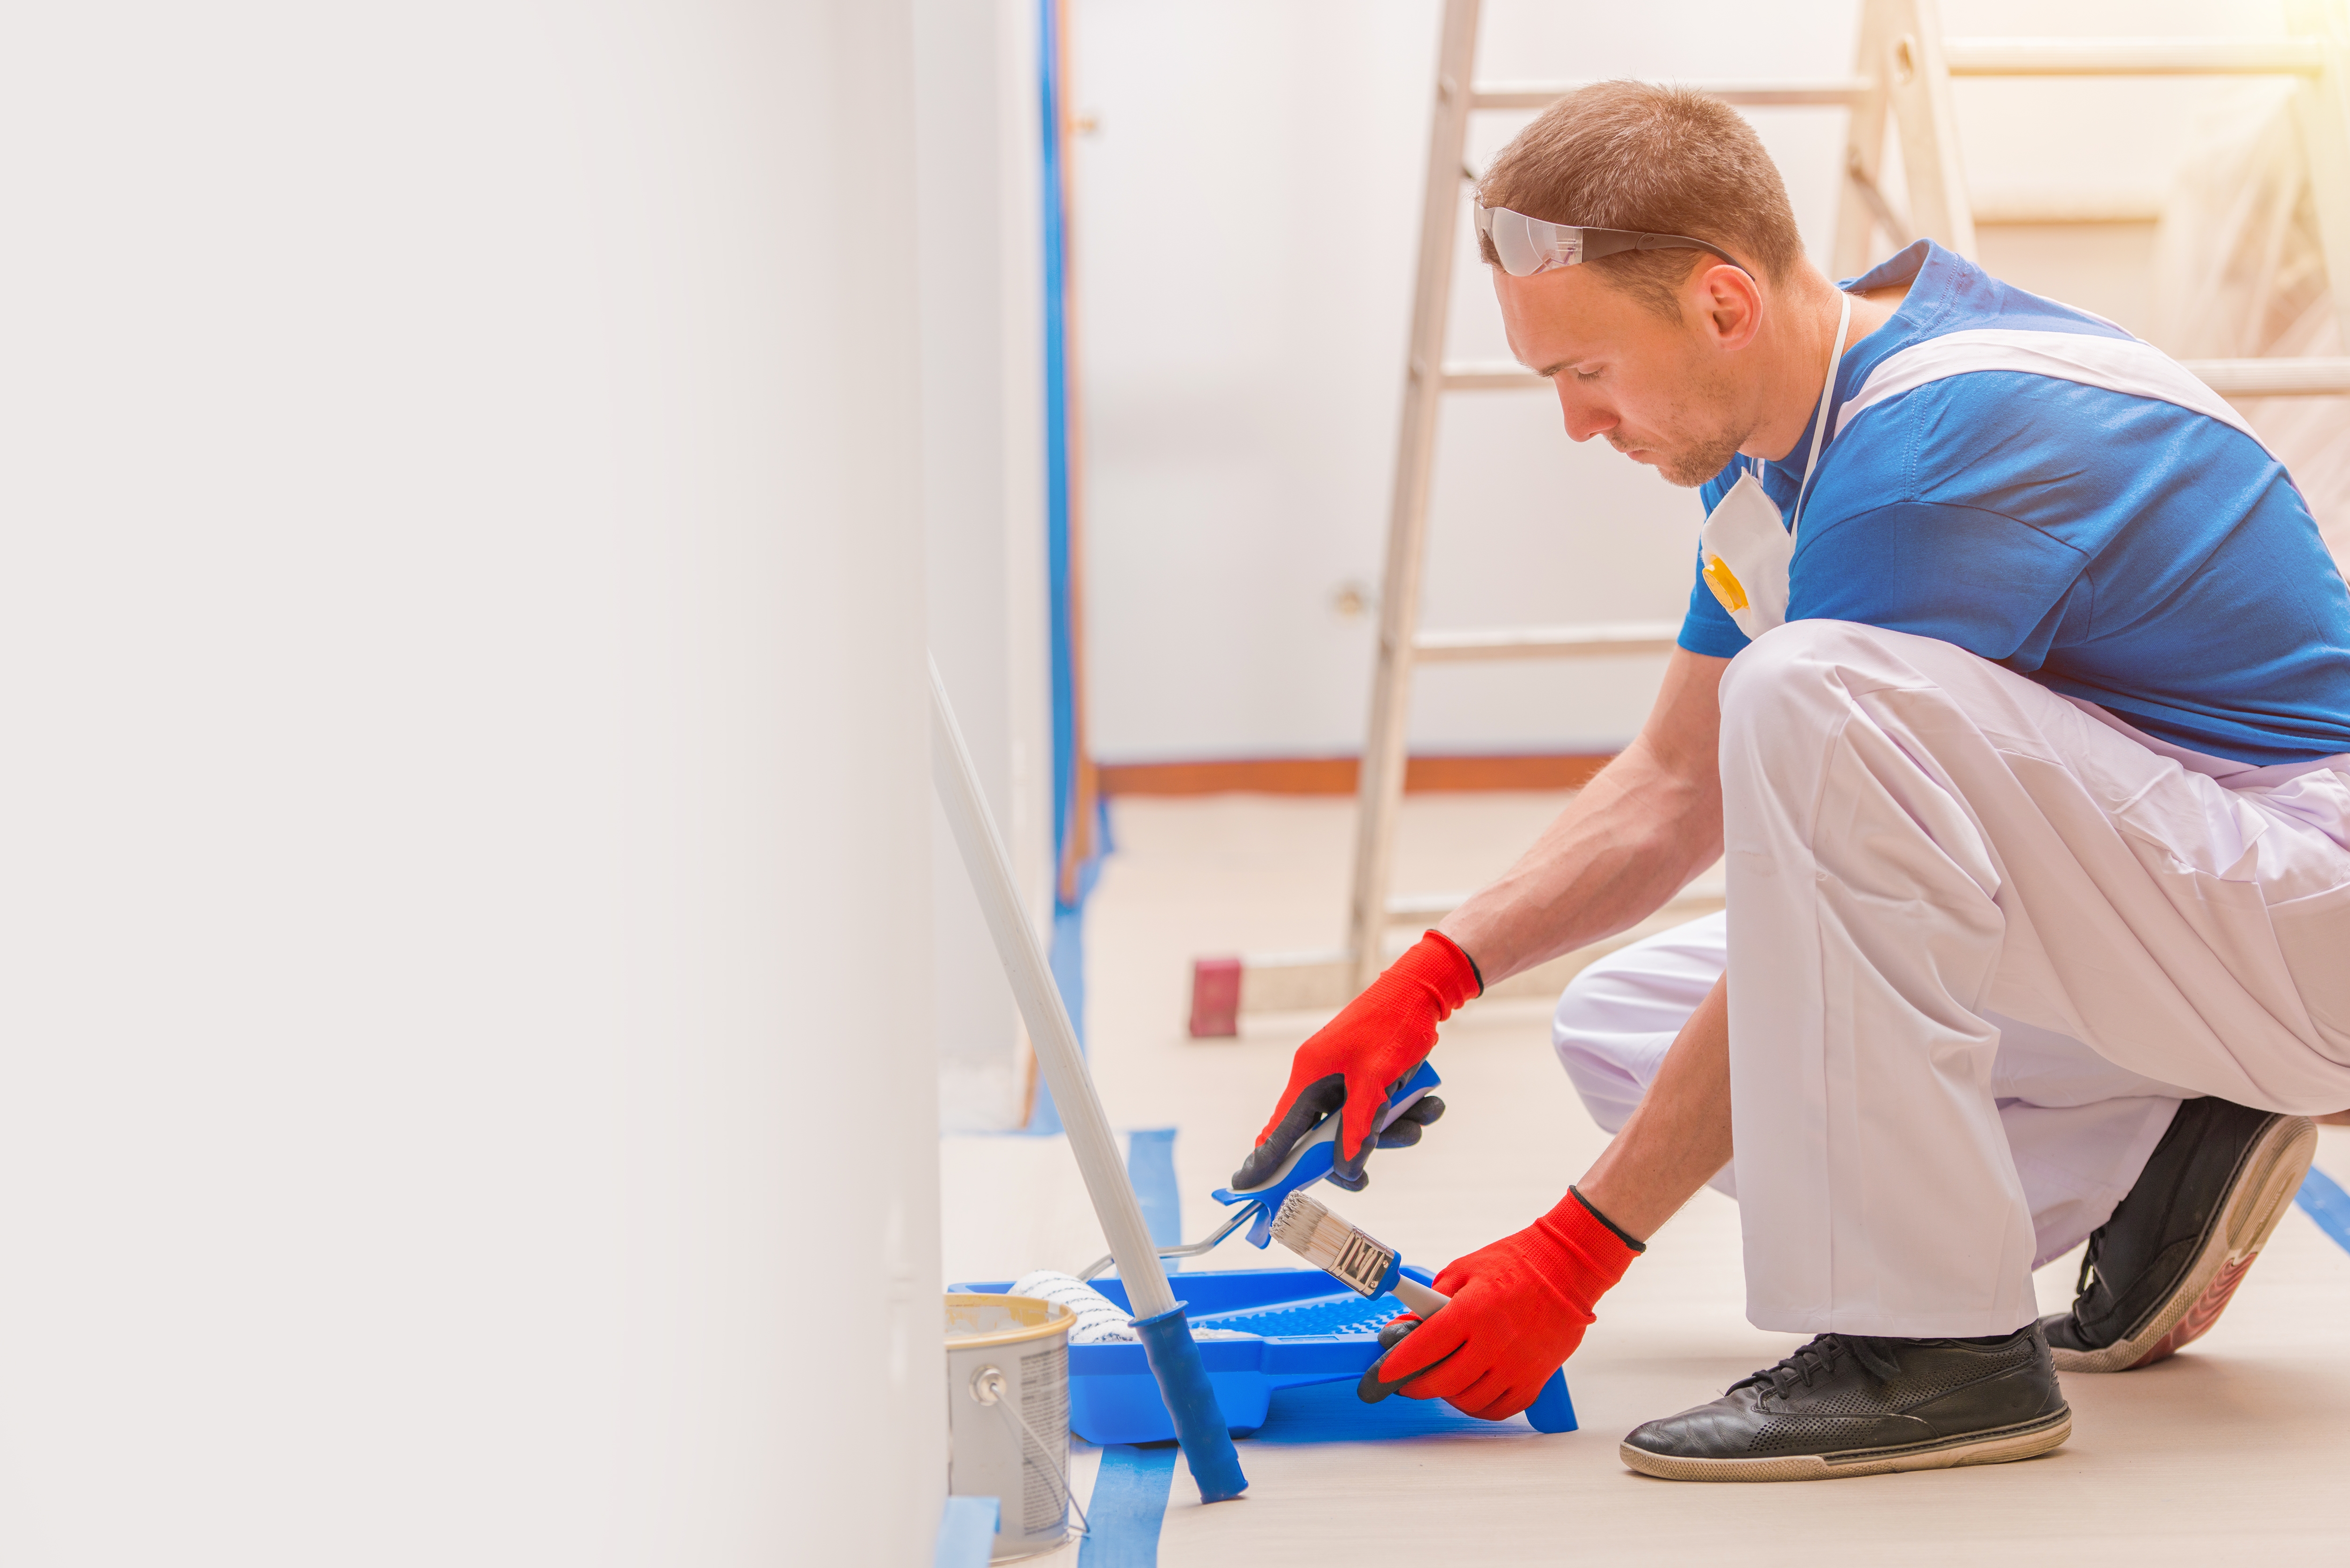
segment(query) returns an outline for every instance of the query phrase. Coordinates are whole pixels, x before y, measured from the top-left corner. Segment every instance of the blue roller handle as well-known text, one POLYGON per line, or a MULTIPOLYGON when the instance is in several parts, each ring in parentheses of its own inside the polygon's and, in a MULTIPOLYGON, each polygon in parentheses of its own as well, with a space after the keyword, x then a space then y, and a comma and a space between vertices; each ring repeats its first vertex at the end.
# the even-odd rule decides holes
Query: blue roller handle
POLYGON ((1184 1313, 1184 1303, 1179 1302, 1171 1311, 1133 1323, 1176 1429, 1176 1436, 1204 1503, 1237 1499, 1249 1486, 1184 1313))

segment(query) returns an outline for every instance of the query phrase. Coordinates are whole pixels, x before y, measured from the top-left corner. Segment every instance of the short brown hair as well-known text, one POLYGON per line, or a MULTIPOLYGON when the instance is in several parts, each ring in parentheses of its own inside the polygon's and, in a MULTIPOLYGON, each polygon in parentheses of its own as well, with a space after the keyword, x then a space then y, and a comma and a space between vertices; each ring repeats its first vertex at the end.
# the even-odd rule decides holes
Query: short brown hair
MULTIPOLYGON (((1720 100, 1687 88, 1628 80, 1587 85, 1553 104, 1504 148, 1479 182, 1478 201, 1562 224, 1686 235, 1710 241, 1778 281, 1803 254, 1802 241, 1780 173, 1746 119, 1720 100)), ((1669 319, 1680 319, 1678 287, 1708 254, 1690 250, 1622 253, 1583 264, 1606 269, 1610 281, 1669 319)), ((1498 264, 1490 239, 1480 238, 1484 261, 1498 264)))

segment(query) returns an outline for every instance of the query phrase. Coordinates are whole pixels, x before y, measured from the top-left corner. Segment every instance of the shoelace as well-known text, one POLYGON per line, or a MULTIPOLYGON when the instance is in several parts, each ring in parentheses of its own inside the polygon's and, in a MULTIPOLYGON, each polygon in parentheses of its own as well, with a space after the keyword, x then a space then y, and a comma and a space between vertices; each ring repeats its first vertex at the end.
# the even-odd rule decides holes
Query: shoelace
POLYGON ((1888 1383, 1901 1372, 1898 1361, 1880 1338, 1833 1334, 1819 1334, 1772 1367, 1762 1369, 1731 1385, 1730 1393, 1743 1387, 1768 1385, 1773 1392, 1783 1397, 1799 1384, 1808 1386, 1816 1376, 1831 1372, 1839 1357, 1848 1354, 1879 1382, 1888 1383))
POLYGON ((2085 1296, 2097 1276, 2097 1267, 2105 1230, 2101 1226, 2089 1238, 2083 1258, 2075 1286, 2076 1300, 2085 1296))

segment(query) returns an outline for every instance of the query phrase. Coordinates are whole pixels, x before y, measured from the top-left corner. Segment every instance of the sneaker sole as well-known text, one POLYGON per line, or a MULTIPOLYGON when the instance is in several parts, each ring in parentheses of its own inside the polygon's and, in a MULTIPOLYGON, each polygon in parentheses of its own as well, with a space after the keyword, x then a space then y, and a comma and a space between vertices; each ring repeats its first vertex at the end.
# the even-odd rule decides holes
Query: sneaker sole
POLYGON ((1631 1469, 1659 1479, 1677 1480, 1759 1482, 1814 1480, 2015 1461, 2034 1458, 2058 1448, 2069 1438, 2072 1425, 2069 1407, 2034 1422, 1902 1449, 1857 1450, 1836 1454, 1786 1455, 1769 1458, 1694 1459, 1654 1453, 1625 1442, 1619 1445, 1620 1459, 1631 1469))
POLYGON ((2315 1126, 2308 1117, 2286 1116, 2271 1126, 2249 1148, 2230 1193, 2194 1262, 2168 1299, 2137 1331, 2105 1348, 2086 1351, 2050 1347, 2058 1372, 2107 1373, 2139 1369, 2168 1358, 2211 1329, 2280 1220, 2311 1166, 2318 1141, 2315 1126))

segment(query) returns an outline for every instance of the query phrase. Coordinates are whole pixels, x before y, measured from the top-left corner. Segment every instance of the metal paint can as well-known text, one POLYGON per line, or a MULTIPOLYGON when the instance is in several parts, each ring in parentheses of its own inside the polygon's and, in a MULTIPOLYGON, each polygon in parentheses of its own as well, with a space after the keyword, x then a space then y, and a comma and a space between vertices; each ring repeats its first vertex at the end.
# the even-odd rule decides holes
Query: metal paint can
POLYGON ((994 1562, 1055 1549, 1069 1538, 1069 1402, 1067 1334, 1076 1318, 1066 1307, 1026 1296, 948 1293, 945 1306, 950 1454, 949 1493, 999 1499, 1001 1520, 991 1555, 994 1562))

